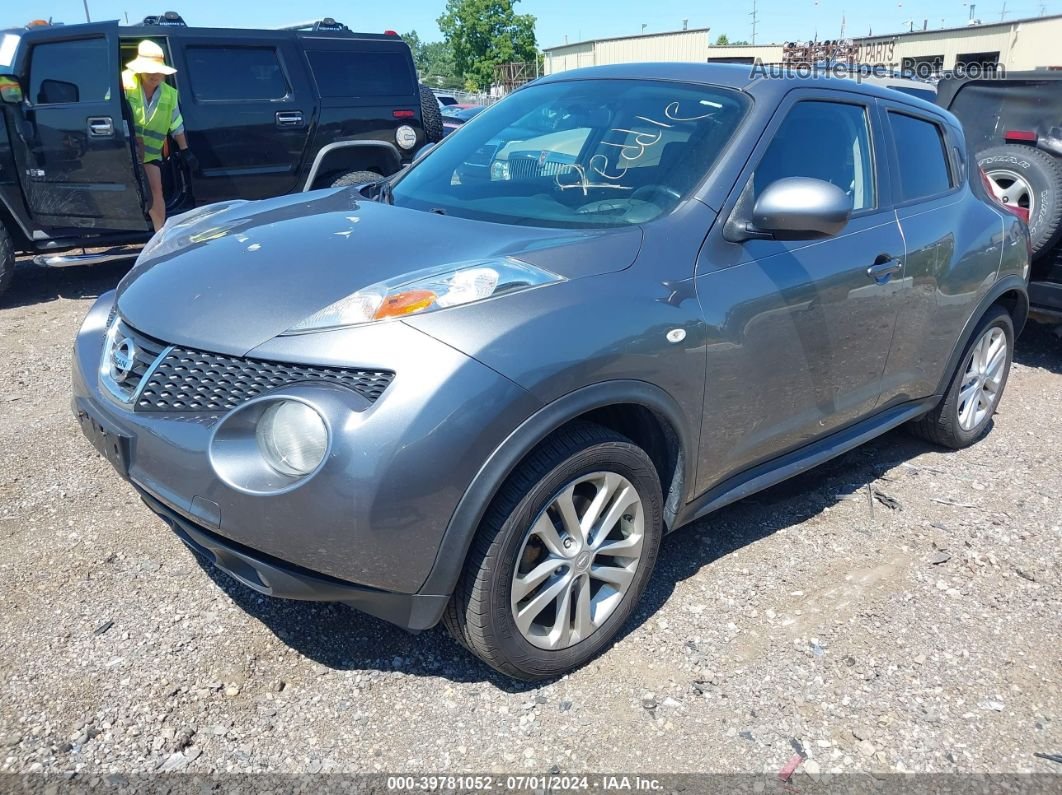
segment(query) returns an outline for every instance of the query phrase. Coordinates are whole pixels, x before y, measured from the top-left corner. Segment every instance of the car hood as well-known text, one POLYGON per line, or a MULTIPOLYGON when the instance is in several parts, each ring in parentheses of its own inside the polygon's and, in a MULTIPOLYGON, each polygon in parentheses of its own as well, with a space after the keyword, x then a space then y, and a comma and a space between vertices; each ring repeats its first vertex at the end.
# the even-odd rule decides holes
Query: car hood
POLYGON ((140 332, 172 344, 240 356, 287 330, 316 311, 368 285, 422 269, 494 257, 511 256, 571 279, 624 269, 634 263, 643 237, 639 227, 605 230, 561 230, 500 225, 396 207, 365 200, 351 188, 286 196, 271 200, 210 205, 174 218, 148 245, 118 288, 118 309, 123 318, 140 332))

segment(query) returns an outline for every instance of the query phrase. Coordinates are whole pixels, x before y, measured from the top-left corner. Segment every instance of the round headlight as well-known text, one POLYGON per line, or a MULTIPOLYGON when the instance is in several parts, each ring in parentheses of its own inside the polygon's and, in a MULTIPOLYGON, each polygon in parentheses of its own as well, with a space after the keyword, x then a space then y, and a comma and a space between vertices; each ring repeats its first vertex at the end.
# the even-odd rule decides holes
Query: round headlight
POLYGON ((396 131, 396 140, 399 146, 405 149, 412 149, 416 144, 417 139, 416 132, 413 128, 407 125, 401 125, 396 131))
POLYGON ((280 473, 291 476, 304 476, 314 471, 321 463, 327 451, 328 431, 322 418, 314 409, 303 403, 289 400, 275 403, 263 413, 256 426, 256 437, 259 450, 269 465, 280 473))

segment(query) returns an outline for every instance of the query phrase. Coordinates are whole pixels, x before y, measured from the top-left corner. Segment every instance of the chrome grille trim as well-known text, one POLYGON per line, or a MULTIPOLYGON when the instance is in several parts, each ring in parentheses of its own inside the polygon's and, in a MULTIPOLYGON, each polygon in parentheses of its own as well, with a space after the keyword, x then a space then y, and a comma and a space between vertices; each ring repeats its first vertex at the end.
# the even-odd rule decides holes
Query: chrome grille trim
POLYGON ((171 348, 164 343, 137 331, 116 315, 108 325, 100 366, 100 381, 110 395, 119 402, 127 405, 133 402, 144 381, 171 348), (116 377, 114 354, 117 346, 124 340, 128 340, 133 344, 134 358, 127 375, 120 379, 116 377))

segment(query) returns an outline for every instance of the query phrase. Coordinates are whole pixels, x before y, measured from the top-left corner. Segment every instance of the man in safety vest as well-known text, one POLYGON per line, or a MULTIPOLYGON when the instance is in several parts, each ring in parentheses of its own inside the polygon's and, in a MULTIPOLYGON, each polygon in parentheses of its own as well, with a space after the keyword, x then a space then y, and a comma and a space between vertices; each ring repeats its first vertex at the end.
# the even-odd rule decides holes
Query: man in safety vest
POLYGON ((176 89, 165 82, 165 76, 175 74, 176 69, 166 64, 163 49, 153 41, 145 40, 139 43, 136 58, 128 63, 122 77, 124 93, 132 110, 138 152, 150 187, 152 201, 149 214, 156 231, 164 225, 166 214, 165 199, 163 195, 161 170, 162 152, 167 135, 172 135, 190 169, 194 169, 195 159, 189 150, 176 89))

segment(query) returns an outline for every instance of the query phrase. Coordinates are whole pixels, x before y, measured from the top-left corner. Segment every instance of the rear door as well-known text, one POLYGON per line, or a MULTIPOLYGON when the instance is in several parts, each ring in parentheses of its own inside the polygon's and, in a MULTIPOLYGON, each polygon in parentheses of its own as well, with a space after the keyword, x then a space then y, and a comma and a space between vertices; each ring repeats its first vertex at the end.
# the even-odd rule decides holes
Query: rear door
POLYGON ((193 192, 198 204, 234 198, 259 199, 294 192, 309 130, 314 121, 315 101, 291 35, 268 35, 256 30, 254 38, 199 36, 172 37, 171 41, 178 70, 176 78, 189 145, 199 159, 200 173, 193 175, 193 192))
POLYGON ((882 402, 895 403, 927 396, 936 392, 961 330, 994 282, 1002 256, 1004 225, 998 210, 972 195, 968 173, 977 163, 969 164, 961 136, 934 115, 900 103, 882 101, 894 145, 893 185, 897 216, 906 243, 906 276, 911 288, 901 310, 896 338, 883 379, 882 402))
POLYGON ((52 229, 76 227, 118 231, 149 231, 150 225, 146 219, 135 167, 129 126, 123 117, 117 22, 30 31, 23 37, 28 50, 21 68, 28 76, 21 128, 26 147, 15 147, 20 154, 19 170, 30 209, 39 224, 52 229))

